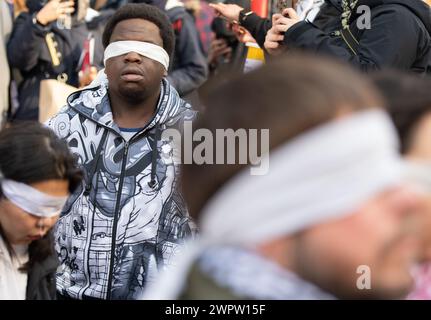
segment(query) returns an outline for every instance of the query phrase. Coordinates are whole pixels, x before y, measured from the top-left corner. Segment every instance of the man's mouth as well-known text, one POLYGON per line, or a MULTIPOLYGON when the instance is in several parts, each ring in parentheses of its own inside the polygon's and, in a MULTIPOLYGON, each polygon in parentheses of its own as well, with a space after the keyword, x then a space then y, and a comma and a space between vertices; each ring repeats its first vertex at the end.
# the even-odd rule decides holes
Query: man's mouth
POLYGON ((122 72, 120 77, 123 81, 130 82, 136 82, 140 81, 144 78, 143 75, 142 71, 141 71, 137 69, 128 69, 122 72))

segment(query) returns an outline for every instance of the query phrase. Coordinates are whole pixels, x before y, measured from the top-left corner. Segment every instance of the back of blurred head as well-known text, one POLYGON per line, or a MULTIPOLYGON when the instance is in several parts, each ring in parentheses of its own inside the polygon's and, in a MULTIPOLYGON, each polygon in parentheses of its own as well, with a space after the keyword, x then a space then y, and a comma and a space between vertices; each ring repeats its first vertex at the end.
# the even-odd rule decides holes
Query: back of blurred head
MULTIPOLYGON (((391 298, 406 295, 412 284, 409 270, 416 257, 417 243, 411 227, 416 221, 415 212, 419 199, 417 195, 399 182, 397 140, 390 122, 385 113, 377 108, 384 104, 375 89, 359 75, 344 65, 315 57, 291 57, 285 60, 274 61, 257 70, 222 85, 206 98, 207 112, 193 125, 193 129, 206 128, 216 136, 216 129, 269 129, 270 174, 275 181, 263 183, 261 191, 252 188, 259 185, 259 177, 244 177, 248 165, 198 164, 183 165, 183 191, 191 213, 201 226, 202 238, 219 239, 221 245, 229 239, 241 246, 249 247, 261 256, 298 275, 303 279, 340 298, 391 298), (286 167, 279 151, 305 140, 311 156, 295 163, 295 154, 285 153, 286 167), (371 290, 361 290, 357 284, 361 265, 371 271, 371 290), (319 206, 322 205, 322 212, 333 204, 336 209, 338 198, 342 202, 348 198, 357 196, 356 200, 338 212, 321 214, 319 206), (374 160, 379 164, 373 164, 375 154, 361 154, 361 149, 378 153, 380 142, 387 151, 386 158, 374 160), (321 189, 307 193, 308 184, 314 184, 312 172, 317 172, 321 189), (279 179, 296 166, 300 172, 290 172, 298 186, 297 190, 293 181, 279 179), (387 165, 395 168, 384 177, 373 177, 387 165), (253 232, 262 234, 256 243, 243 241, 247 235, 252 237, 253 232), (387 141, 367 135, 377 131, 386 134, 387 141), (271 224, 278 233, 262 235, 267 226, 271 224), (295 210, 284 212, 283 198, 295 210), (357 170, 355 179, 346 178, 350 170, 357 170), (323 136, 329 134, 323 144, 319 146, 320 130, 323 136), (308 204, 295 196, 296 192, 308 199, 308 204), (303 218, 300 212, 307 211, 316 214, 303 218), (214 207, 226 212, 217 218, 210 216, 219 214, 214 207), (377 170, 362 173, 368 165, 377 170), (216 229, 224 221, 227 226, 225 230, 216 229), (228 198, 231 208, 221 205, 228 198), (273 215, 273 208, 281 209, 277 216, 273 215), (225 190, 238 195, 229 197, 225 190), (328 205, 325 201, 325 194, 329 194, 328 205), (372 182, 367 185, 368 173, 372 182), (320 166, 329 172, 320 172, 320 166), (237 199, 243 199, 243 204, 237 203, 237 199), (245 190, 255 190, 247 195, 245 190), (247 231, 248 226, 255 231, 247 231)), ((235 150, 238 155, 238 144, 235 150)))

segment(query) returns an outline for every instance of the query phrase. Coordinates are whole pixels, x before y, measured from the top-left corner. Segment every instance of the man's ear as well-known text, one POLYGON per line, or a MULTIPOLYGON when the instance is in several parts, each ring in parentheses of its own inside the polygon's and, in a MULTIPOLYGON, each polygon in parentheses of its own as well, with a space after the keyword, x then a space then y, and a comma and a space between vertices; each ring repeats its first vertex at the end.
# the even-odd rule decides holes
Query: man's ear
POLYGON ((163 75, 163 77, 167 77, 168 75, 168 74, 167 70, 164 70, 163 75))

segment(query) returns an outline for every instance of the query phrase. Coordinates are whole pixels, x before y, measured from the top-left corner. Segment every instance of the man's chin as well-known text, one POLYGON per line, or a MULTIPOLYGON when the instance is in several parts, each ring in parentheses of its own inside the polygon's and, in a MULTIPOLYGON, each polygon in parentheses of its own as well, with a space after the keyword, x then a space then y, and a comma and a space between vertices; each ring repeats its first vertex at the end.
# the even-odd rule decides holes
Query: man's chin
POLYGON ((145 100, 146 96, 146 91, 142 85, 136 85, 138 84, 134 85, 129 85, 121 87, 119 91, 122 97, 123 96, 126 100, 130 101, 133 100, 140 101, 145 100))

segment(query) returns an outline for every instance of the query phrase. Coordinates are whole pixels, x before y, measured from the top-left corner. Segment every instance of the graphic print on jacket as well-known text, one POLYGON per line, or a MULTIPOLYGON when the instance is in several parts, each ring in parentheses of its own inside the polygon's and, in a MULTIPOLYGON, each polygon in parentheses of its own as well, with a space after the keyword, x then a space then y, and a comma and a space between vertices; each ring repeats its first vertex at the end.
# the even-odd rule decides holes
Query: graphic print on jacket
POLYGON ((167 128, 181 128, 184 121, 194 119, 195 113, 186 102, 180 99, 176 91, 164 79, 156 113, 151 122, 128 141, 123 138, 118 127, 113 121, 107 90, 104 86, 84 90, 71 95, 65 108, 47 123, 59 136, 66 140, 72 152, 78 156, 85 175, 82 185, 69 199, 55 228, 56 248, 61 264, 57 272, 57 289, 60 293, 74 298, 135 299, 139 297, 147 283, 153 280, 159 271, 169 265, 185 239, 195 233, 195 228, 188 215, 185 203, 177 188, 178 167, 173 161, 173 149, 169 141, 160 141, 161 131, 167 128))

